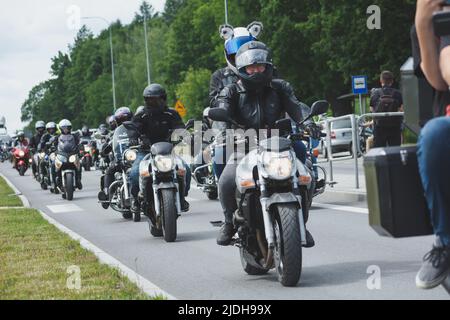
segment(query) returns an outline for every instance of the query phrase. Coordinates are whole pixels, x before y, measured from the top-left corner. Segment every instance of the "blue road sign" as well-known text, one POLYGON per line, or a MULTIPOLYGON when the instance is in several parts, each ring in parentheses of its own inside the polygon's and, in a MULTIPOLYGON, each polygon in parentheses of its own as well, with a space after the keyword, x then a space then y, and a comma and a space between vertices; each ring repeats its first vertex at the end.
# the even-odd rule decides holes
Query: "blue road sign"
POLYGON ((368 80, 367 76, 352 76, 352 86, 353 94, 357 95, 360 94, 367 94, 368 92, 368 80))

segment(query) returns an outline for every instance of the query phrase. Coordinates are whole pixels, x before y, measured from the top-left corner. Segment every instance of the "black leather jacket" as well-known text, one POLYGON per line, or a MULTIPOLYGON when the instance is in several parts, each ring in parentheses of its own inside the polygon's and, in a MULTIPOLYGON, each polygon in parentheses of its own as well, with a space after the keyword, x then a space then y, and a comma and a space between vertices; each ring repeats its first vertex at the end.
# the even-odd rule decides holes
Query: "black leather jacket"
POLYGON ((212 74, 210 84, 209 97, 210 107, 216 107, 215 103, 221 91, 228 85, 235 83, 239 80, 238 76, 228 67, 224 67, 226 68, 219 69, 212 74))
POLYGON ((147 108, 143 108, 137 111, 132 120, 141 134, 149 140, 148 144, 152 145, 155 143, 169 141, 173 130, 178 129, 184 129, 185 126, 180 116, 175 110, 167 108, 163 113, 153 113, 147 108))
POLYGON ((234 120, 239 124, 245 127, 245 129, 265 129, 274 128, 275 122, 286 117, 286 113, 294 120, 298 122, 309 116, 310 108, 305 104, 298 101, 290 84, 284 80, 278 79, 271 81, 269 86, 258 92, 249 92, 245 89, 240 81, 225 87, 220 94, 217 100, 217 107, 226 109, 234 120))

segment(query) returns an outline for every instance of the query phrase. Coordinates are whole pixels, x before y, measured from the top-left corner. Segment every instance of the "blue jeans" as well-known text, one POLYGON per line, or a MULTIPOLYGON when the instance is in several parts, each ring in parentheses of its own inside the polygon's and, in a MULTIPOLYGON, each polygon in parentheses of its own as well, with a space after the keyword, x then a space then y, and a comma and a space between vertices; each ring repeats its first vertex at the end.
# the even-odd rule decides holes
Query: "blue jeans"
MULTIPOLYGON (((139 152, 135 161, 131 169, 130 173, 131 189, 131 193, 134 198, 137 198, 139 193, 139 166, 141 162, 146 155, 145 153, 139 152)), ((186 171, 185 186, 185 196, 187 196, 190 189, 191 177, 191 171, 189 167, 185 161, 183 161, 183 165, 184 165, 186 171)))
POLYGON ((418 144, 418 163, 426 198, 430 212, 435 235, 439 237, 444 245, 450 245, 450 117, 441 117, 429 121, 422 130, 418 144))

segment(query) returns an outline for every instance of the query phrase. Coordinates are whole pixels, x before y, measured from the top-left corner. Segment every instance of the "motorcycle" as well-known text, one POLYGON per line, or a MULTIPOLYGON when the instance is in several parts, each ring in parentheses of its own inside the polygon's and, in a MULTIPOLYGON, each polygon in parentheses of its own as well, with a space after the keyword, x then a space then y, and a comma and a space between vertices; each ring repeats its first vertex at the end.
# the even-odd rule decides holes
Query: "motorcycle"
POLYGON ((21 146, 23 147, 17 147, 13 148, 12 152, 13 156, 15 159, 15 168, 19 173, 20 176, 24 176, 25 173, 28 169, 32 162, 32 160, 30 157, 30 152, 28 147, 27 147, 21 146))
MULTIPOLYGON (((131 211, 131 198, 129 177, 132 166, 137 157, 137 154, 140 149, 140 146, 133 146, 129 134, 129 130, 138 130, 131 124, 124 124, 117 128, 113 136, 112 143, 112 148, 114 156, 113 164, 117 167, 117 171, 115 174, 115 180, 109 187, 106 193, 107 198, 99 201, 106 210, 109 206, 116 211, 122 213, 123 218, 127 219, 131 219, 133 215, 131 211)), ((136 213, 134 216, 134 220, 136 222, 140 221, 141 217, 140 213, 136 213)), ((104 176, 101 177, 101 189, 104 190, 104 176)), ((99 193, 99 199, 103 197, 99 193)))
MULTIPOLYGON (((279 282, 284 286, 295 286, 300 281, 302 266, 302 246, 306 244, 306 231, 305 224, 308 219, 307 211, 301 209, 310 205, 309 196, 314 188, 311 170, 297 159, 292 148, 292 140, 301 137, 301 133, 287 137, 273 137, 259 141, 259 145, 256 149, 251 151, 239 162, 236 172, 237 198, 238 208, 233 216, 233 223, 237 231, 238 237, 233 239, 233 244, 239 248, 241 263, 245 272, 251 275, 261 275, 267 273, 270 269, 275 268, 277 272, 279 282)), ((212 120, 228 122, 238 126, 224 109, 214 108, 209 113, 212 120)), ((329 106, 327 101, 319 101, 313 104, 310 115, 299 126, 312 117, 326 112, 329 106)), ((290 127, 290 120, 281 120, 276 123, 282 128, 290 127)))
POLYGON ((173 146, 181 142, 181 140, 173 144, 166 142, 162 142, 151 145, 150 153, 141 161, 139 169, 140 177, 140 202, 144 213, 149 219, 149 225, 150 233, 155 237, 164 237, 166 242, 175 242, 177 235, 177 220, 181 213, 181 205, 180 190, 184 190, 184 180, 186 173, 182 160, 173 153, 173 146))
POLYGON ((58 179, 57 184, 62 193, 62 198, 72 202, 73 199, 73 195, 76 188, 76 180, 77 172, 81 170, 81 166, 78 147, 75 142, 73 135, 61 135, 58 141, 58 145, 55 160, 55 168, 59 178, 58 179))
POLYGON ((92 150, 91 141, 89 140, 82 140, 81 142, 80 151, 81 165, 85 171, 90 171, 93 163, 92 150))

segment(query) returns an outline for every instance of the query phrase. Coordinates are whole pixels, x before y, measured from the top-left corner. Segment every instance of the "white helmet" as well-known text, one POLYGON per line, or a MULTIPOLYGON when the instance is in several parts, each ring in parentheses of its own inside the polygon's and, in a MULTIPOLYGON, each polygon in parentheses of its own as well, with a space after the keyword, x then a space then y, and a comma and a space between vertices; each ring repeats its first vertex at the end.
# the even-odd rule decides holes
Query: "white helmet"
POLYGON ((58 126, 63 134, 68 134, 70 133, 72 129, 72 125, 70 121, 66 119, 64 119, 60 121, 58 126))
POLYGON ((261 33, 263 29, 263 24, 260 22, 253 22, 246 28, 241 27, 235 28, 229 25, 224 25, 220 26, 219 31, 221 38, 225 40, 225 56, 227 63, 228 67, 236 74, 238 74, 238 71, 235 65, 235 56, 240 47, 244 44, 251 41, 257 40, 257 38, 261 33))

